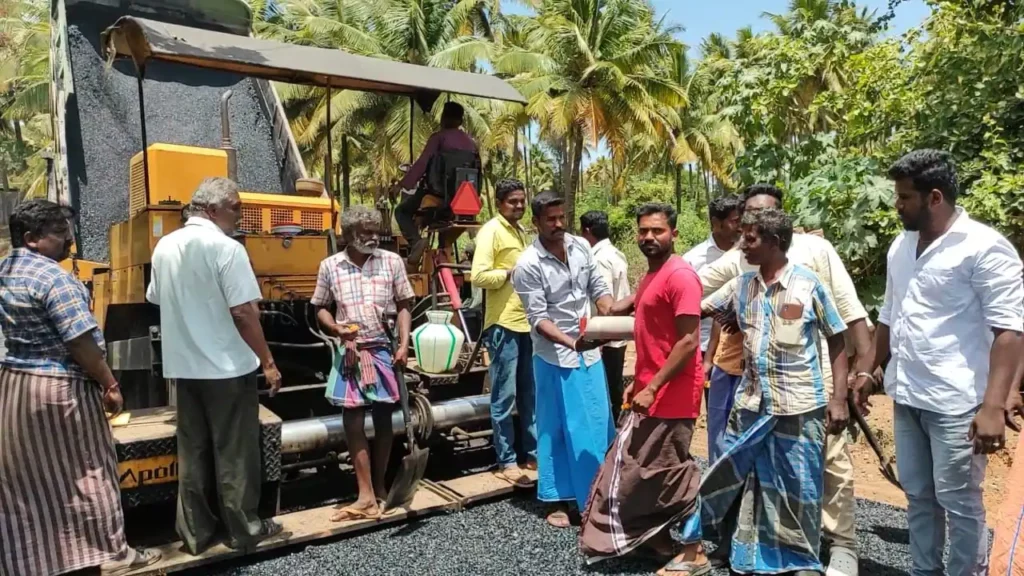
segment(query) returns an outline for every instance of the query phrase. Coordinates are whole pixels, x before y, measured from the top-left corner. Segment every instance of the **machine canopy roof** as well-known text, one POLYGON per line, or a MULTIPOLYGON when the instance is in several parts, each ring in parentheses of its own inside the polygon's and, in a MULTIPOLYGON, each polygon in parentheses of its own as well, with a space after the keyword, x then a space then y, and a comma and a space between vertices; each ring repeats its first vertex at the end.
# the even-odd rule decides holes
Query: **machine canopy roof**
POLYGON ((165 23, 142 18, 126 16, 119 19, 103 33, 102 41, 107 57, 118 55, 131 57, 140 70, 150 59, 174 62, 288 83, 330 87, 371 92, 407 95, 421 101, 425 98, 432 101, 439 93, 450 93, 526 104, 526 100, 518 91, 502 79, 490 75, 470 73, 416 65, 350 54, 340 50, 304 46, 165 23))

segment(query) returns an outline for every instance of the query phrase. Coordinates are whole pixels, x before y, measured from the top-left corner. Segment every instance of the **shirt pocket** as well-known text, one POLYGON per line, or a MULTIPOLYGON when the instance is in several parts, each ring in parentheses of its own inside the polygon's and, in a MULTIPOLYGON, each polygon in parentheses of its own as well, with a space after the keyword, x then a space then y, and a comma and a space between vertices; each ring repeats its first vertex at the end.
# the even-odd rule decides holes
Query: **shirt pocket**
MULTIPOLYGON (((916 304, 929 310, 945 313, 953 313, 964 296, 964 287, 957 270, 948 268, 932 269, 926 268, 916 272, 911 282, 912 291, 910 296, 915 296, 916 304)), ((972 293, 969 289, 966 293, 972 293)))

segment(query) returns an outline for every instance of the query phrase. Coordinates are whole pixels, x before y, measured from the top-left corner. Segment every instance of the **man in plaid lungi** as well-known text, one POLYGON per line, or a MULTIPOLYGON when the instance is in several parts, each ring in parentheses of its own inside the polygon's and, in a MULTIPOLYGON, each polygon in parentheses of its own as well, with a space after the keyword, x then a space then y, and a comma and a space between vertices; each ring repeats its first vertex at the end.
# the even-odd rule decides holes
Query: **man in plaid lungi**
POLYGON ((322 261, 311 303, 318 307, 317 318, 326 331, 344 342, 344 349, 339 351, 332 382, 328 382, 328 398, 331 403, 344 409, 343 420, 348 448, 357 478, 359 495, 356 501, 338 511, 331 519, 336 522, 375 517, 382 513, 378 501, 387 495, 384 482, 393 436, 391 421, 393 406, 399 399, 399 389, 393 365, 405 365, 411 322, 410 306, 414 295, 403 261, 397 254, 378 249, 378 237, 381 225, 381 214, 363 206, 352 206, 341 215, 341 223, 346 249, 322 261), (399 341, 394 356, 382 320, 384 314, 397 311, 399 341), (373 454, 371 459, 364 427, 366 407, 371 407, 375 436, 373 454), (328 308, 332 303, 336 308, 334 315, 328 308))
POLYGON ((848 419, 846 404, 847 362, 842 338, 846 328, 827 289, 810 269, 789 263, 786 254, 793 236, 791 220, 779 209, 762 209, 745 214, 741 247, 749 263, 760 266, 758 271, 740 275, 702 303, 702 312, 724 325, 738 328, 744 335, 745 372, 726 431, 723 456, 711 466, 701 485, 701 517, 704 536, 730 549, 729 559, 732 570, 743 573, 822 572, 819 556, 826 428, 834 432, 844 429, 848 419), (827 336, 835 392, 830 400, 826 396, 819 348, 819 330, 827 336))

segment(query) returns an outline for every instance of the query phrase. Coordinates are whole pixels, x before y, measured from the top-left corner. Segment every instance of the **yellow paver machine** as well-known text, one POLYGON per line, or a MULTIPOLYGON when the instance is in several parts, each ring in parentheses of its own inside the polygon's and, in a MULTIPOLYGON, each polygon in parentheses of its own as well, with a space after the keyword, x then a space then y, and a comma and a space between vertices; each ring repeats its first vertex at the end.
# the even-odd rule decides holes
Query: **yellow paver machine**
MULTIPOLYGON (((190 196, 205 177, 231 176, 249 191, 255 173, 272 166, 269 190, 242 192, 243 211, 238 240, 245 246, 262 289, 262 324, 285 381, 277 397, 262 396, 263 515, 282 511, 281 485, 317 471, 333 476, 346 461, 341 415, 322 398, 332 355, 309 302, 320 262, 341 248, 338 214, 343 202, 332 186, 333 143, 329 134, 324 181, 308 178, 271 81, 315 86, 327 90, 360 90, 407 98, 428 113, 443 94, 526 103, 522 95, 500 78, 356 56, 341 51, 258 39, 250 35, 251 13, 242 1, 148 0, 129 4, 99 0, 53 0, 54 128, 58 139, 51 197, 76 209, 76 255, 64 264, 91 288, 95 314, 108 342, 108 360, 122 384, 130 417, 115 429, 123 499, 127 509, 165 505, 176 496, 174 384, 161 378, 159 309, 145 301, 152 250, 160 239, 185 224, 190 196), (252 136, 253 125, 264 132, 252 136)), ((468 326, 459 326, 467 335, 455 367, 445 373, 427 373, 411 361, 413 418, 419 442, 442 442, 489 457, 489 397, 485 395, 486 356, 468 326)), ((409 271, 418 299, 413 316, 421 321, 426 311, 459 306, 456 292, 468 273, 468 264, 457 262, 457 241, 477 225, 483 176, 476 167, 436 195, 443 199, 422 222, 432 241, 422 263, 409 271), (452 210, 453 198, 466 195, 467 181, 473 198, 452 210)), ((447 508, 461 502, 459 489, 435 485, 434 493, 447 508)), ((408 247, 389 230, 381 245, 402 254, 408 247)), ((391 207, 383 196, 377 203, 391 231, 391 207)), ((395 435, 404 435, 401 411, 394 415, 395 435)), ((344 497, 337 478, 329 498, 344 497)), ((347 185, 347 159, 343 149, 342 168, 347 185)), ((504 484, 483 491, 507 491, 504 484)))

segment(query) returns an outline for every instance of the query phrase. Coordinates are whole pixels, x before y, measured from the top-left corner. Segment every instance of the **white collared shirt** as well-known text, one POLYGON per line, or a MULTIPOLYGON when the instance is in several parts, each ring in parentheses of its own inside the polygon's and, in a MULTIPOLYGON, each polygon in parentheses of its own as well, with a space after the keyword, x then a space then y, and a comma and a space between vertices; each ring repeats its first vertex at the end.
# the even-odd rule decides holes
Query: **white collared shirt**
POLYGON ((163 372, 164 378, 187 379, 227 379, 247 375, 259 366, 258 358, 241 337, 230 312, 231 308, 261 299, 261 292, 244 245, 226 235, 210 220, 192 216, 185 226, 161 238, 153 252, 151 280, 146 296, 148 301, 160 307, 163 372))
MULTIPOLYGON (((713 237, 709 236, 707 240, 695 246, 683 255, 683 259, 699 274, 702 268, 714 262, 724 255, 726 251, 721 249, 717 244, 713 237)), ((705 352, 707 351, 710 339, 713 321, 711 318, 705 318, 701 323, 701 350, 705 352)), ((710 294, 706 294, 703 296, 710 296, 710 294)))
MULTIPOLYGON (((600 273, 612 292, 612 298, 616 301, 624 299, 631 294, 628 275, 628 265, 625 255, 613 245, 609 239, 604 239, 592 246, 592 251, 600 273)), ((626 345, 626 341, 615 341, 605 345, 609 347, 620 348, 626 345)), ((592 304, 591 315, 596 315, 596 309, 592 304)))
POLYGON ((948 231, 930 245, 917 258, 918 232, 905 231, 893 241, 888 254, 887 277, 884 303, 878 321, 890 327, 891 360, 885 375, 885 390, 898 404, 945 414, 957 415, 966 413, 981 404, 987 387, 990 349, 994 339, 992 328, 1021 332, 1024 327, 1024 289, 1021 259, 1010 243, 995 230, 971 219, 962 208, 957 208, 957 218, 948 231))

